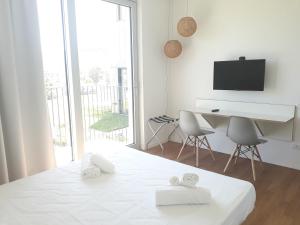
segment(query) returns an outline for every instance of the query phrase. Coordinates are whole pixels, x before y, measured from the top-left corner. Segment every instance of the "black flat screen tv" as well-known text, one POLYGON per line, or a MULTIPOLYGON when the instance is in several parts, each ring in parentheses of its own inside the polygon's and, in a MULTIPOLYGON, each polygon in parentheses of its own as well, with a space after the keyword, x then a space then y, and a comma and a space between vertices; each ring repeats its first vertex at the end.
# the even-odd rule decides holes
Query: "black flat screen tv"
POLYGON ((214 61, 214 79, 213 86, 214 90, 235 90, 256 91, 264 91, 265 68, 265 64, 266 60, 264 59, 246 60, 242 60, 232 61, 214 61))

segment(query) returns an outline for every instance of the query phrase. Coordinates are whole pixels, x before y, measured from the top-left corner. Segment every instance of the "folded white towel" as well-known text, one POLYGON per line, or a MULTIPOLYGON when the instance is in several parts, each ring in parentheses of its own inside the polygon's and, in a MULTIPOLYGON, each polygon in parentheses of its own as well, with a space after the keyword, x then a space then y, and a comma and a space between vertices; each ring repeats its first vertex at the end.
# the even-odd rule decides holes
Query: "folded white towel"
POLYGON ((91 158, 92 154, 90 153, 83 155, 83 157, 81 163, 81 173, 82 177, 87 178, 92 178, 99 177, 101 174, 101 170, 96 165, 91 162, 91 158))
POLYGON ((155 194, 156 200, 156 204, 157 206, 178 205, 182 205, 201 204, 209 204, 211 200, 211 195, 210 191, 206 189, 201 187, 191 188, 179 187, 163 190, 157 190, 155 194))
POLYGON ((115 167, 110 161, 106 159, 102 156, 99 154, 92 154, 91 158, 91 162, 101 169, 102 172, 110 173, 114 173, 115 169, 115 167))

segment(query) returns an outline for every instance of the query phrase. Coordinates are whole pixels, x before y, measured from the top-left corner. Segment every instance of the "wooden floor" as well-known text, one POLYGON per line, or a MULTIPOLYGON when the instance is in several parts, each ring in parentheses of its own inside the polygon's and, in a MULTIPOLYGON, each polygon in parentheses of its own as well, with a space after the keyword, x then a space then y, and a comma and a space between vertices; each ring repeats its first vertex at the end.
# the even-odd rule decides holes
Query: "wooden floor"
MULTIPOLYGON (((257 197, 255 210, 251 213, 243 225, 300 225, 300 171, 274 165, 265 163, 261 166, 257 161, 256 164, 257 179, 255 183, 252 181, 252 177, 250 160, 240 158, 237 164, 232 163, 225 175, 249 181, 253 183, 256 189, 257 197)), ((214 162, 206 149, 200 152, 199 168, 222 174, 225 166, 228 159, 229 155, 215 152, 216 159, 214 162)), ((159 147, 155 147, 149 150, 149 153, 161 156, 170 159, 176 160, 177 155, 181 146, 179 143, 169 142, 164 145, 165 149, 163 156, 159 147)), ((181 162, 186 164, 195 166, 195 155, 193 150, 191 147, 187 147, 183 153, 181 162)))

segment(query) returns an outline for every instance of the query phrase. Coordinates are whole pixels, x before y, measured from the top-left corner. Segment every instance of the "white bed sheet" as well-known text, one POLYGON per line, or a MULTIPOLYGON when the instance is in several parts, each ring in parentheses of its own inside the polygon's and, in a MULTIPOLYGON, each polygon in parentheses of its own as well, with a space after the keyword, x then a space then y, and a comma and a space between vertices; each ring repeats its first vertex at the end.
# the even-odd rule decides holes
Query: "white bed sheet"
POLYGON ((251 183, 199 169, 121 146, 116 145, 108 148, 103 154, 111 160, 116 166, 116 173, 112 175, 103 175, 97 179, 83 180, 80 175, 80 162, 75 162, 65 167, 48 171, 4 185, 0 186, 0 225, 188 225, 240 225, 253 209, 256 197, 255 189, 251 183), (213 201, 210 205, 171 206, 155 207, 155 190, 168 186, 169 177, 175 175, 179 176, 187 172, 193 172, 198 174, 200 178, 199 185, 211 190, 213 201))

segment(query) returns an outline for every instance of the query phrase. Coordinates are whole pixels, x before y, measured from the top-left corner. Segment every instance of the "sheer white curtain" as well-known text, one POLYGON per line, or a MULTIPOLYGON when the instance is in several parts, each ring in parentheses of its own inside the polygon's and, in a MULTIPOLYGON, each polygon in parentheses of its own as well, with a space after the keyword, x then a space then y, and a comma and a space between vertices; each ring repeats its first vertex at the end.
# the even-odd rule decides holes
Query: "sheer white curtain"
POLYGON ((47 110, 44 86, 41 50, 38 23, 36 0, 1 0, 0 5, 0 110, 0 184, 21 178, 51 168, 55 165, 53 149, 49 124, 47 110))

